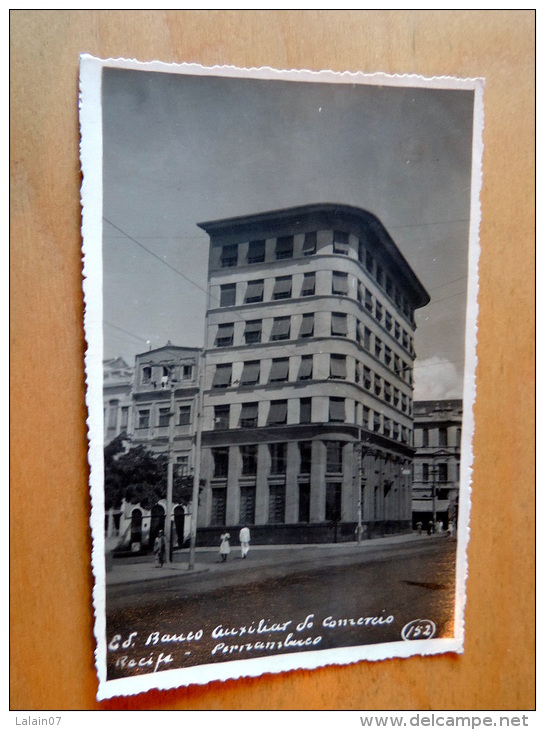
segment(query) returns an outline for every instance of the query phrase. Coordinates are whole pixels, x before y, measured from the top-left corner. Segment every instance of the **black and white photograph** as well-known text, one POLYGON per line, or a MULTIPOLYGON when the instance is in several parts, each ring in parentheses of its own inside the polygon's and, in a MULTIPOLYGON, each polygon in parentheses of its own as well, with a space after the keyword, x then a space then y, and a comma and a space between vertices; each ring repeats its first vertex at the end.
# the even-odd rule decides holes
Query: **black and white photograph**
POLYGON ((482 80, 203 67, 100 59, 81 58, 80 101, 87 394, 96 651, 100 698, 211 681, 353 662, 463 651, 476 357, 482 114, 482 80))

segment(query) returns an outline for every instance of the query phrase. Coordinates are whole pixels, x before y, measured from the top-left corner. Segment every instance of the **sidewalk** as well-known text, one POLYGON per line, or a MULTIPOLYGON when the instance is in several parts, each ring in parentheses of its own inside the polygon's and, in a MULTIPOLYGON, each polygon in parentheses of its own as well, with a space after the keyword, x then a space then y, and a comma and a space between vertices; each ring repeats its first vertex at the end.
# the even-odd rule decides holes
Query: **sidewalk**
POLYGON ((114 559, 113 568, 106 573, 106 585, 115 585, 146 582, 160 579, 177 578, 189 579, 196 575, 245 569, 256 566, 256 562, 253 558, 257 557, 260 565, 269 565, 278 563, 278 551, 285 551, 289 554, 283 557, 284 562, 299 560, 308 552, 310 561, 315 550, 327 550, 332 554, 347 554, 380 548, 380 546, 394 545, 422 541, 427 541, 447 538, 447 532, 427 536, 416 534, 389 536, 365 540, 360 545, 356 542, 307 544, 273 545, 255 545, 251 548, 248 561, 240 560, 238 546, 233 544, 227 564, 220 562, 218 548, 214 547, 197 548, 194 570, 189 571, 189 553, 187 549, 175 552, 173 557, 174 563, 166 564, 161 568, 157 565, 153 556, 144 562, 131 562, 122 558, 114 559))

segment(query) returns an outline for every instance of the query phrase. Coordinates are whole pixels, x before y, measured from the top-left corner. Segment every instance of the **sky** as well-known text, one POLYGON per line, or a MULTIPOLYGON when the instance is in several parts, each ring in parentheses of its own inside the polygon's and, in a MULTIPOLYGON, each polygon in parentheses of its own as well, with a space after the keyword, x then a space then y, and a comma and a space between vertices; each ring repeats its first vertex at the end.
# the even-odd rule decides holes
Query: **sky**
POLYGON ((104 358, 121 356, 132 366, 136 354, 167 343, 195 347, 203 346, 209 238, 197 223, 299 205, 324 202, 348 204, 368 210, 380 219, 432 298, 429 304, 416 312, 415 399, 462 398, 463 380, 473 116, 473 91, 202 76, 106 68, 102 80, 103 142, 103 262, 104 358))

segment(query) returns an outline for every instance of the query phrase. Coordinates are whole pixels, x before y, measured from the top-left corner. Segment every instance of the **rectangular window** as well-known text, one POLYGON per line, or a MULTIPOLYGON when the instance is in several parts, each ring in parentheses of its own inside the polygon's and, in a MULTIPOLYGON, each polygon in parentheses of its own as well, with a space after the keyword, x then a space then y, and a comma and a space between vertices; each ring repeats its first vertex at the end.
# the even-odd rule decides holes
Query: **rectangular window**
POLYGON ((341 272, 334 271, 332 274, 332 294, 337 295, 348 296, 348 274, 341 272))
POLYGON ((115 400, 110 402, 109 406, 108 425, 108 429, 115 429, 117 425, 118 409, 118 402, 119 401, 115 400))
POLYGON ((385 436, 390 437, 391 437, 392 429, 392 424, 391 419, 387 418, 384 418, 383 432, 385 436))
POLYGON ((406 395, 405 394, 401 394, 401 403, 402 411, 404 412, 408 412, 408 399, 406 395))
POLYGON ((364 305, 367 310, 372 313, 373 309, 373 300, 372 293, 367 289, 365 289, 365 303, 364 305))
POLYGON ((343 443, 339 441, 330 441, 326 443, 326 472, 330 474, 341 474, 343 471, 343 443))
POLYGON ((149 428, 150 422, 150 410, 148 409, 138 410, 138 428, 149 428))
POLYGON ((377 283, 381 286, 383 286, 384 277, 384 273, 382 268, 377 261, 376 272, 376 279, 377 283))
POLYGON ((337 254, 348 255, 349 253, 349 234, 345 232, 335 231, 333 241, 333 252, 337 254))
POLYGON ((402 330, 402 344, 405 349, 409 349, 409 338, 408 333, 404 330, 402 330))
POLYGON ((386 328, 390 333, 393 325, 392 316, 387 310, 385 313, 385 324, 386 328))
POLYGON ((149 366, 144 366, 142 369, 142 374, 141 381, 143 384, 147 384, 151 382, 152 372, 152 368, 149 366))
POLYGON ((301 474, 310 474, 311 470, 312 458, 312 442, 308 441, 303 442, 299 442, 300 465, 299 472, 301 474))
POLYGON ((393 296, 393 283, 390 277, 386 275, 385 284, 385 289, 387 294, 392 298, 393 296))
POLYGON ((442 447, 446 447, 448 444, 448 429, 445 427, 440 427, 438 431, 438 445, 442 447))
POLYGON ((302 356, 300 365, 298 373, 298 380, 307 380, 312 379, 313 373, 313 358, 312 354, 307 356, 302 356))
POLYGON ((298 523, 306 523, 310 522, 310 484, 306 482, 299 484, 298 523))
POLYGON ((364 333, 363 344, 365 349, 370 350, 371 346, 371 332, 366 326, 364 329, 364 333))
POLYGON ((427 463, 423 463, 422 466, 422 481, 424 482, 428 482, 429 480, 429 466, 427 463))
POLYGON ((216 448, 212 449, 212 453, 214 464, 214 478, 227 478, 228 474, 229 456, 229 449, 224 447, 220 448, 216 448))
POLYGON ((229 347, 233 345, 234 324, 219 324, 216 336, 215 343, 215 347, 229 347))
POLYGON ((382 355, 382 341, 377 337, 375 337, 375 356, 380 359, 382 355))
POLYGON ((176 457, 176 461, 175 468, 176 474, 180 477, 185 477, 188 475, 189 467, 189 455, 182 455, 176 457))
POLYGON ((287 259, 293 257, 293 236, 285 236, 277 239, 276 244, 275 256, 277 260, 287 259))
POLYGON ((255 240, 249 242, 248 257, 248 264, 262 263, 265 259, 265 240, 255 240))
POLYGON ((240 489, 240 513, 239 522, 243 525, 250 525, 255 523, 256 490, 254 486, 242 486, 240 489))
POLYGON ((428 447, 429 445, 429 429, 427 428, 423 428, 422 431, 422 446, 424 447, 428 447))
POLYGON ((363 304, 364 300, 364 294, 365 288, 360 280, 357 283, 357 301, 361 304, 363 304))
POLYGON ((242 476, 254 476, 257 472, 257 445, 253 444, 241 446, 240 448, 242 467, 242 476))
POLYGON ((283 317, 279 318, 274 318, 273 325, 271 333, 271 341, 276 341, 285 340, 289 339, 290 335, 290 317, 283 317))
POLYGON ((273 359, 270 372, 269 379, 269 383, 276 382, 283 382, 288 380, 289 368, 289 358, 276 358, 278 359, 273 359))
POLYGON ((182 380, 191 380, 193 377, 193 365, 183 365, 181 369, 181 372, 182 380))
POLYGON ((329 397, 329 422, 345 422, 345 398, 337 398, 329 397))
POLYGON ((369 419, 370 411, 369 407, 365 406, 362 406, 362 423, 363 427, 367 429, 369 425, 369 419))
POLYGON ((394 326, 394 331, 395 337, 398 341, 401 335, 401 327, 400 325, 396 320, 394 326))
POLYGON ((301 338, 305 338, 312 337, 314 333, 314 316, 313 312, 308 314, 304 314, 302 318, 301 329, 300 327, 299 336, 301 338))
POLYGON ((347 336, 348 331, 347 326, 347 315, 343 313, 339 313, 333 312, 331 315, 331 336, 347 336))
POLYGON ((285 276, 276 278, 273 293, 273 299, 278 300, 290 298, 292 293, 292 276, 285 276))
POLYGON ((285 507, 285 485, 269 485, 269 523, 274 524, 284 523, 285 507))
POLYGON ((211 518, 211 525, 226 525, 226 488, 213 488, 212 491, 211 518))
POLYGON ((394 406, 398 407, 400 400, 400 391, 396 388, 394 386, 393 393, 393 402, 394 406))
POLYGON ((276 401, 271 401, 267 423, 267 425, 282 425, 286 423, 287 417, 287 400, 280 400, 276 401))
POLYGON ((262 320, 251 320, 246 322, 244 334, 245 344, 256 344, 261 342, 262 330, 262 320))
POLYGON ((260 361, 249 361, 244 363, 243 372, 241 376, 240 385, 242 386, 251 385, 255 385, 259 383, 260 377, 260 361))
POLYGON ((448 480, 448 464, 446 463, 442 463, 438 464, 438 481, 441 482, 447 482, 448 480))
POLYGON ((254 280, 248 282, 244 302, 247 303, 255 303, 263 301, 264 280, 254 280))
POLYGON ((307 256, 316 253, 317 237, 317 232, 309 232, 305 234, 303 246, 303 255, 307 256))
POLYGON ((377 321, 382 322, 384 310, 382 304, 381 304, 377 301, 376 300, 375 307, 375 317, 377 321))
POLYGON ((325 517, 327 521, 340 521, 342 513, 342 506, 341 502, 342 498, 342 484, 339 482, 326 482, 326 504, 325 517))
POLYGON ((236 298, 236 284, 226 284, 220 286, 220 307, 234 306, 236 298))
POLYGON ((374 260, 372 255, 367 250, 365 258, 365 266, 368 272, 372 274, 373 274, 374 268, 374 260))
POLYGON ((223 430, 229 428, 230 412, 230 405, 223 405, 219 406, 214 406, 214 430, 223 430))
POLYGON ((301 292, 301 297, 307 296, 311 296, 315 294, 315 272, 305 273, 304 275, 301 292))
POLYGON ((376 396, 380 396, 382 392, 382 379, 379 375, 375 374, 374 381, 374 389, 376 396))
POLYGON ((258 402, 253 402, 251 403, 246 403, 242 404, 240 419, 240 426, 244 428, 253 428, 257 427, 258 423, 258 402))
POLYGON ((378 412, 374 412, 373 417, 373 428, 374 432, 378 432, 377 433, 381 431, 381 416, 378 412))
POLYGON ((217 365, 216 368, 212 384, 212 388, 226 388, 231 386, 232 370, 232 364, 226 364, 224 365, 217 365))
POLYGON ((286 470, 286 443, 271 443, 269 447, 271 462, 271 475, 278 475, 285 474, 286 470))
POLYGON ((301 398, 300 401, 300 415, 299 422, 302 424, 306 424, 311 423, 311 398, 301 398))
POLYGON ((227 268, 236 267, 238 260, 238 245, 237 244, 233 245, 227 245, 222 248, 221 259, 221 264, 222 268, 227 268))
POLYGON ((342 355, 330 355, 330 378, 335 379, 346 379, 346 356, 342 355))
POLYGON ((120 427, 122 431, 126 430, 128 426, 129 412, 129 407, 122 407, 121 410, 121 418, 120 427))
POLYGON ((178 425, 185 426, 190 425, 191 421, 191 406, 189 405, 179 406, 179 416, 178 425))
POLYGON ((389 404, 392 400, 392 387, 390 383, 386 381, 384 381, 384 398, 389 404))
POLYGON ((384 361, 387 366, 390 366, 392 362, 392 351, 390 347, 386 346, 385 345, 384 352, 384 361))
POLYGON ((363 368, 363 383, 364 387, 368 390, 370 390, 372 385, 372 372, 369 367, 365 366, 363 368))

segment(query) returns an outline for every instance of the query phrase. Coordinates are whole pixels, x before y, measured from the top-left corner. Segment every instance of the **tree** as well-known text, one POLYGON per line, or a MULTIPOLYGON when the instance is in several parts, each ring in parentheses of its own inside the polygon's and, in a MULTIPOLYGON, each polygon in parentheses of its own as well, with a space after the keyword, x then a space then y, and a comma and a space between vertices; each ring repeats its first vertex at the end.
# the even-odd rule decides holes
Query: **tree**
MULTIPOLYGON (((164 454, 157 455, 144 445, 140 445, 125 451, 123 443, 127 438, 126 434, 120 434, 104 448, 104 473, 105 509, 120 509, 123 499, 134 504, 140 504, 144 509, 148 510, 161 499, 165 499, 167 491, 168 456, 164 454)), ((173 479, 173 503, 185 505, 192 500, 193 480, 192 475, 180 475, 175 472, 173 479)), ((201 488, 204 483, 201 479, 201 488)))

